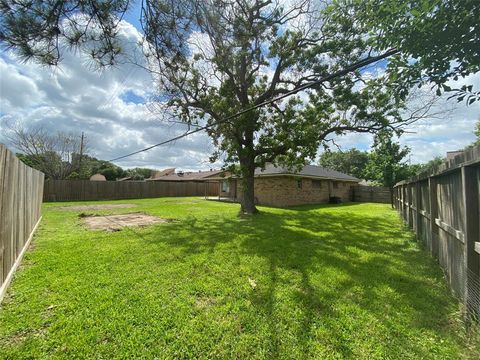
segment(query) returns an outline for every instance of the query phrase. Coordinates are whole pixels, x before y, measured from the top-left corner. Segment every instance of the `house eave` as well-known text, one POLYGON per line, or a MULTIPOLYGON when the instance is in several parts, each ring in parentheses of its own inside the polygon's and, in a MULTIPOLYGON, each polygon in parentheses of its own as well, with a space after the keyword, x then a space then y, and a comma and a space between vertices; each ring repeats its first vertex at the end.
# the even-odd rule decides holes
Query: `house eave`
POLYGON ((276 174, 260 174, 253 176, 257 178, 260 177, 276 177, 283 176, 299 178, 317 179, 320 180, 332 180, 346 182, 352 182, 357 183, 361 181, 362 180, 356 179, 348 179, 333 177, 329 177, 310 175, 295 174, 287 173, 280 173, 276 174))

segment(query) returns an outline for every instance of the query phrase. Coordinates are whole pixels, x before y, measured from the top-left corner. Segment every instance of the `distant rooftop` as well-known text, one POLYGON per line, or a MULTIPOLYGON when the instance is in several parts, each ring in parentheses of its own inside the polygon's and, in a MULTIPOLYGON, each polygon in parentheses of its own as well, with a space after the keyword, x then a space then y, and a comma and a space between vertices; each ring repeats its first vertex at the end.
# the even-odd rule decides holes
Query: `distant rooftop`
POLYGON ((174 172, 175 169, 166 169, 169 170, 165 175, 164 171, 156 173, 153 178, 145 179, 148 181, 202 181, 219 174, 223 172, 223 170, 215 170, 213 169, 208 171, 186 172, 180 171, 174 172))
POLYGON ((299 171, 289 170, 288 168, 279 166, 275 166, 272 164, 267 164, 264 170, 257 168, 255 171, 255 177, 269 176, 280 175, 295 175, 299 176, 319 178, 340 180, 345 181, 349 181, 358 182, 361 180, 352 176, 336 171, 313 165, 306 165, 299 171))

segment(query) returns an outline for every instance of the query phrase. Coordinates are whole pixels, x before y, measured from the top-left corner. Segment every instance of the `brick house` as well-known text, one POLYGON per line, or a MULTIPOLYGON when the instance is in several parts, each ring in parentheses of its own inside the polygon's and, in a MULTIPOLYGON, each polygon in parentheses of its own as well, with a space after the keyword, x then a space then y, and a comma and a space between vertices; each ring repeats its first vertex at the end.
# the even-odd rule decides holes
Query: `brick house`
MULTIPOLYGON (((352 196, 352 188, 356 186, 360 180, 354 177, 340 172, 327 169, 319 166, 309 165, 304 166, 301 170, 296 172, 283 167, 277 167, 268 163, 264 170, 260 169, 256 169, 255 174, 254 186, 255 198, 257 204, 274 206, 291 206, 304 204, 325 203, 329 202, 331 197, 338 197, 342 201, 350 201, 352 196)), ((219 197, 238 201, 242 195, 242 188, 240 179, 226 175, 224 179, 218 179, 221 183, 219 197)))

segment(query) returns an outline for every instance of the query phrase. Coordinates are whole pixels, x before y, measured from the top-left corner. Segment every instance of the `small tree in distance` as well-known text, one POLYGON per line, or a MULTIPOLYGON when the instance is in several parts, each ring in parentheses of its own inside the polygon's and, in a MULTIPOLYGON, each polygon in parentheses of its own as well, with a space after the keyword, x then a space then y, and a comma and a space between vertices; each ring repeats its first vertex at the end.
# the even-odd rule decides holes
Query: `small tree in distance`
POLYGON ((366 179, 366 168, 369 161, 369 153, 365 151, 361 151, 357 149, 350 149, 346 151, 326 151, 319 156, 319 165, 327 168, 345 173, 360 179, 366 179))
POLYGON ((410 150, 408 147, 403 147, 393 139, 394 133, 388 130, 382 130, 375 135, 369 161, 367 165, 366 172, 368 178, 373 180, 380 185, 387 187, 390 189, 392 207, 393 207, 393 188, 396 183, 409 177, 410 176, 408 164, 403 162, 406 156, 409 154, 410 150))

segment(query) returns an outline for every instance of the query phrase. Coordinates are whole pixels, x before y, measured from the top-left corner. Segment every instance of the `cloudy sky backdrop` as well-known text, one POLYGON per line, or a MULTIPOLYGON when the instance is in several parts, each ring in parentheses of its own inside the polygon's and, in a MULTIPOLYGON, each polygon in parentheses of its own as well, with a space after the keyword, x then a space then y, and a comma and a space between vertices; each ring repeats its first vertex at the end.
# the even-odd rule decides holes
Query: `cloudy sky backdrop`
MULTIPOLYGON (((133 65, 124 64, 100 73, 92 70, 91 64, 75 54, 65 53, 63 61, 57 69, 47 68, 31 63, 20 63, 12 52, 2 52, 0 58, 0 142, 7 142, 3 136, 6 126, 14 122, 20 122, 26 127, 43 127, 53 132, 61 131, 80 135, 83 130, 87 138, 90 154, 98 158, 108 160, 162 141, 186 131, 186 125, 165 122, 159 113, 154 113, 148 103, 149 95, 153 92, 151 79, 147 72, 133 65)), ((408 127, 409 133, 402 136, 401 142, 412 149, 410 161, 414 163, 427 161, 438 155, 444 156, 447 151, 463 148, 474 140, 473 130, 476 122, 480 117, 480 101, 468 106, 444 98, 438 107, 447 110, 440 118, 426 119, 408 127)), ((166 146, 158 148, 115 162, 122 167, 144 167, 159 168, 174 167, 185 170, 195 170, 221 166, 221 162, 211 165, 208 160, 213 148, 208 137, 203 134, 196 134, 166 146)), ((367 150, 371 143, 371 136, 363 134, 351 134, 335 139, 342 149, 356 148, 367 150)), ((123 23, 121 33, 126 45, 133 46, 140 38, 136 17, 130 14, 123 23)), ((460 86, 464 83, 474 84, 475 89, 480 87, 480 73, 454 84, 460 86)))

